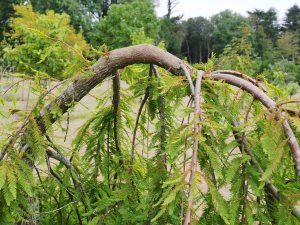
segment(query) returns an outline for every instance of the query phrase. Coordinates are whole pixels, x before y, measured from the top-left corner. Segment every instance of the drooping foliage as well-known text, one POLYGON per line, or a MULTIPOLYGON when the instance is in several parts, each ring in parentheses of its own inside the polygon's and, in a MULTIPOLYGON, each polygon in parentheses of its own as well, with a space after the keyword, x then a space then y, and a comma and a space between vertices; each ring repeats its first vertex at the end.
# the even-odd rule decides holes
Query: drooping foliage
MULTIPOLYGON (((246 18, 229 11, 221 12, 210 20, 200 17, 181 23, 181 17, 172 17, 172 12, 160 21, 160 33, 152 1, 57 1, 32 1, 35 9, 45 14, 34 12, 30 5, 14 6, 18 17, 9 19, 11 28, 3 43, 5 60, 16 67, 18 74, 0 77, 0 225, 21 224, 85 224, 89 225, 102 224, 290 224, 299 224, 299 178, 290 144, 291 136, 287 136, 283 124, 291 124, 291 132, 297 137, 293 142, 299 141, 300 128, 298 100, 293 95, 299 88, 295 82, 299 78, 298 30, 294 30, 297 6, 287 12, 286 31, 278 34, 279 28, 276 24, 276 13, 272 10, 265 12, 257 10, 251 13, 255 23, 249 23, 246 18), (95 73, 107 71, 116 58, 111 58, 106 46, 94 49, 87 44, 81 33, 77 33, 70 24, 90 35, 88 40, 95 45, 106 43, 111 48, 143 43, 155 44, 159 40, 166 40, 157 46, 166 48, 192 62, 198 62, 191 67, 181 60, 182 74, 172 74, 170 68, 163 69, 153 64, 134 64, 113 72, 95 88, 95 92, 89 93, 84 89, 80 91, 89 99, 86 107, 85 100, 66 104, 67 112, 55 104, 46 106, 64 90, 78 90, 78 86, 85 78, 98 79, 95 73), (233 87, 221 80, 213 79, 212 74, 238 78, 240 83, 248 81, 262 92, 261 96, 268 95, 275 106, 269 109, 262 105, 257 96, 242 90, 245 86, 233 87), (95 19, 92 29, 84 26, 86 17, 95 19), (22 106, 24 95, 24 85, 28 95, 26 106, 22 106), (89 70, 100 54, 102 58, 97 62, 93 73, 89 70), (60 14, 47 10, 55 6, 60 14), (75 124, 77 117, 84 124, 75 124), (94 15, 82 15, 83 10, 94 15), (268 35, 269 28, 276 37, 268 35), (82 116, 77 113, 85 108, 82 116), (106 10, 100 3, 107 4, 106 10), (67 78, 59 81, 53 78, 67 78)), ((71 96, 64 94, 59 96, 57 103, 75 97, 76 91, 71 96)), ((167 1, 174 4, 178 1, 167 1)))
MULTIPOLYGON (((41 109, 56 96, 56 91, 73 80, 51 84, 51 89, 38 85, 38 73, 32 87, 34 92, 40 96, 30 111, 20 111, 16 123, 10 125, 11 130, 1 131, 4 138, 0 143, 0 207, 1 217, 0 224, 11 224, 28 221, 32 223, 49 224, 180 224, 187 220, 186 211, 190 210, 190 224, 252 224, 260 222, 264 224, 295 224, 299 222, 294 214, 296 203, 299 199, 299 179, 295 174, 293 158, 281 124, 288 118, 292 123, 293 130, 299 138, 299 117, 287 114, 279 120, 275 111, 270 111, 252 96, 221 81, 217 81, 204 77, 201 86, 201 113, 198 119, 194 113, 195 99, 191 88, 184 75, 175 76, 166 70, 153 65, 135 64, 115 72, 99 87, 100 93, 91 95, 96 105, 94 110, 84 115, 85 123, 80 128, 76 136, 69 136, 65 121, 62 112, 58 107, 53 107, 48 115, 45 110, 43 124, 50 128, 45 131, 40 129, 40 121, 34 119, 40 116, 41 109), (199 146, 196 150, 198 154, 197 159, 191 157, 196 135, 199 146), (59 140, 59 132, 73 143, 68 146, 59 140), (270 192, 270 185, 277 188, 280 196, 270 192), (193 179, 188 181, 192 168, 195 168, 193 179), (50 118, 59 119, 52 128, 50 118), (202 128, 195 134, 195 123, 202 128), (197 161, 196 166, 191 164, 192 159, 197 161), (187 203, 192 201, 192 205, 189 209, 187 203)), ((197 69, 202 69, 207 74, 223 66, 239 65, 235 69, 249 72, 251 58, 247 29, 241 39, 234 40, 224 55, 224 62, 212 57, 207 64, 196 65, 197 69)), ((286 110, 286 103, 289 110, 297 110, 297 106, 289 102, 289 91, 264 81, 256 81, 271 98, 276 99, 280 110, 286 110)), ((133 43, 153 43, 140 30, 131 37, 133 43)), ((8 102, 1 100, 2 107, 0 112, 9 119, 16 115, 7 109, 8 102)), ((69 116, 78 109, 74 102, 68 112, 69 116)), ((103 59, 109 58, 109 52, 103 52, 103 59)), ((192 72, 192 82, 195 83, 196 74, 192 72)), ((78 72, 81 67, 77 65, 78 72)))

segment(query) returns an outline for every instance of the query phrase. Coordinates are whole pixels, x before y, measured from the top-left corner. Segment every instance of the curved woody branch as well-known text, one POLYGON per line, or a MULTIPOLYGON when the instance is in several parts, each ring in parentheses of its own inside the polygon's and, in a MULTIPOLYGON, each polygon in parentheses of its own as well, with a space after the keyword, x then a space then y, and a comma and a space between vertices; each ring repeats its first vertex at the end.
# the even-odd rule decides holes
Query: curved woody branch
MULTIPOLYGON (((40 115, 35 118, 42 133, 44 133, 47 129, 44 119, 45 115, 50 115, 50 120, 53 124, 58 118, 51 115, 51 110, 55 107, 59 107, 63 114, 77 102, 78 102, 94 88, 98 84, 111 75, 117 70, 136 63, 141 63, 154 64, 164 68, 172 73, 176 75, 185 74, 189 68, 178 58, 167 52, 152 45, 144 44, 134 46, 118 49, 111 51, 108 56, 102 57, 92 67, 88 72, 88 73, 92 74, 88 77, 84 76, 80 77, 73 83, 59 96, 46 107, 40 111, 40 115)), ((230 84, 240 88, 250 93, 265 106, 271 111, 275 110, 278 111, 277 116, 278 121, 281 117, 281 113, 277 110, 275 102, 260 89, 252 83, 239 77, 245 77, 241 75, 231 72, 232 76, 227 73, 220 72, 214 72, 210 74, 207 74, 202 78, 207 79, 222 80, 230 84)), ((283 120, 282 126, 287 137, 291 148, 298 176, 300 176, 300 149, 296 138, 287 120, 283 120)))

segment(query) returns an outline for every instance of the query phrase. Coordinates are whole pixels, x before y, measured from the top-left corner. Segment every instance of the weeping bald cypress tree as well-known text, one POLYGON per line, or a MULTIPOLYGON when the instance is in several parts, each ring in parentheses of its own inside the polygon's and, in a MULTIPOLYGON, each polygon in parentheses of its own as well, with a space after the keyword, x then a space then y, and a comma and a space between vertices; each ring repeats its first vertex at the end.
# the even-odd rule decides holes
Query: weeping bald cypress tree
POLYGON ((297 205, 299 198, 300 152, 298 143, 299 115, 294 99, 290 100, 285 92, 265 81, 258 81, 240 72, 228 70, 219 70, 214 59, 195 68, 158 47, 142 44, 106 52, 80 76, 58 83, 50 88, 39 87, 39 98, 31 110, 23 113, 19 122, 1 142, 0 163, 0 224, 193 224, 299 224, 299 209, 297 205), (102 84, 104 91, 95 98, 96 108, 86 116, 86 121, 72 140, 72 147, 67 147, 56 139, 58 127, 66 132, 65 124, 73 123, 68 116, 91 90, 102 84))

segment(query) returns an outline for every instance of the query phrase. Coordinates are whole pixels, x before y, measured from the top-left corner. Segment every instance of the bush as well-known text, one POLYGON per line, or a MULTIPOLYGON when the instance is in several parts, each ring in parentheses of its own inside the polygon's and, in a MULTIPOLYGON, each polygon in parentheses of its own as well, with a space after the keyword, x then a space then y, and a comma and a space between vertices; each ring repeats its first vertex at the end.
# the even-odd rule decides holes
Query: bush
POLYGON ((25 73, 30 75, 37 74, 48 75, 52 77, 61 79, 69 76, 85 64, 85 60, 84 55, 88 53, 89 49, 89 46, 84 39, 81 33, 76 33, 74 29, 70 24, 70 17, 66 14, 57 14, 52 11, 47 11, 46 14, 40 14, 33 11, 31 5, 21 5, 19 6, 14 6, 14 8, 18 17, 12 18, 10 23, 11 29, 10 33, 5 33, 5 40, 2 42, 4 54, 3 56, 6 61, 15 65, 17 72, 25 73))
POLYGON ((131 45, 131 41, 130 37, 132 33, 139 32, 143 27, 145 32, 148 37, 153 38, 158 35, 159 27, 159 23, 154 10, 154 6, 152 4, 149 0, 144 0, 138 1, 134 1, 129 3, 119 4, 113 4, 110 8, 106 17, 102 18, 96 26, 96 30, 91 34, 92 38, 91 37, 93 45, 106 44, 113 49, 131 45))

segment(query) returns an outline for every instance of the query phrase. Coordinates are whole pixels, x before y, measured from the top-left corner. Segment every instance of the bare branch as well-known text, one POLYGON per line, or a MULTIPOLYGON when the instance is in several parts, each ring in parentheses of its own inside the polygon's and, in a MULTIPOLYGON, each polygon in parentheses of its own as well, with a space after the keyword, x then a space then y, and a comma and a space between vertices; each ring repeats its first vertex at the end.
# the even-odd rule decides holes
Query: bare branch
MULTIPOLYGON (((139 120, 143 109, 145 104, 147 101, 149 97, 149 91, 150 89, 148 85, 146 89, 146 90, 138 111, 135 123, 134 131, 133 132, 132 145, 130 159, 130 175, 132 175, 133 171, 133 165, 135 149, 135 145, 136 135, 137 133, 139 120)), ((150 64, 149 72, 149 76, 151 76, 152 70, 150 64)))
POLYGON ((198 152, 199 138, 199 134, 201 129, 201 125, 199 123, 201 110, 200 105, 200 101, 201 83, 202 79, 203 71, 198 71, 194 95, 195 104, 194 121, 194 134, 195 134, 193 150, 192 157, 191 166, 191 170, 189 180, 188 199, 187 208, 186 212, 184 225, 190 225, 191 211, 193 207, 193 196, 191 195, 194 176, 197 168, 198 162, 198 152))
POLYGON ((265 93, 267 91, 265 86, 264 85, 264 84, 253 78, 243 73, 237 71, 229 70, 218 70, 213 72, 214 73, 218 73, 227 74, 239 77, 250 82, 254 85, 261 88, 265 93))
POLYGON ((185 64, 181 64, 181 67, 184 72, 185 76, 186 76, 190 86, 190 88, 192 95, 196 94, 194 92, 195 88, 192 80, 190 72, 185 64))

